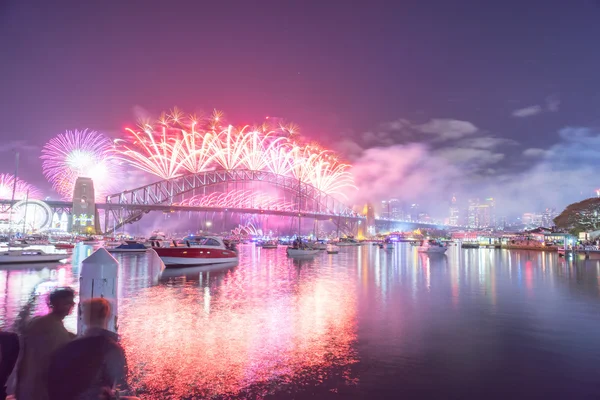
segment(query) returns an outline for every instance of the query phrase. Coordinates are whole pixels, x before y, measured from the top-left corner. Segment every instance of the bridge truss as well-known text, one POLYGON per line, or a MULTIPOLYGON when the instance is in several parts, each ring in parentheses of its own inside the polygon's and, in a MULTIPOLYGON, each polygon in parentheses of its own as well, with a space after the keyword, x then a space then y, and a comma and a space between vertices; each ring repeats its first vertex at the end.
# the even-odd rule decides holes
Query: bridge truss
POLYGON ((202 211, 203 207, 183 207, 179 206, 188 194, 206 194, 208 190, 217 188, 225 192, 259 184, 266 184, 272 188, 281 189, 289 201, 293 201, 296 211, 292 212, 274 207, 266 209, 239 204, 231 204, 221 211, 254 214, 263 213, 287 216, 303 216, 316 219, 329 219, 343 232, 353 232, 359 220, 363 219, 350 208, 335 198, 306 183, 292 177, 280 175, 269 172, 239 169, 241 170, 217 170, 183 175, 175 178, 161 181, 112 195, 106 197, 104 231, 109 234, 114 232, 124 225, 138 221, 147 213, 154 210, 175 210, 202 211))

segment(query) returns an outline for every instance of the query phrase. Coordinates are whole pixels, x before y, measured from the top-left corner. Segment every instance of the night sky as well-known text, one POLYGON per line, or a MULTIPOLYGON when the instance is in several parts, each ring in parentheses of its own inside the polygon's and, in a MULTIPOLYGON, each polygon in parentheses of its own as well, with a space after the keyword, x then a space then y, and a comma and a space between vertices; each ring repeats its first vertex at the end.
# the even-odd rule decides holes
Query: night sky
POLYGON ((135 121, 136 108, 156 115, 175 106, 190 112, 219 108, 235 123, 252 123, 273 115, 297 123, 305 134, 340 150, 357 167, 359 185, 375 198, 400 197, 407 202, 446 199, 455 191, 463 198, 473 195, 504 197, 505 206, 520 195, 520 213, 550 206, 561 207, 577 198, 588 197, 600 182, 594 180, 600 145, 597 128, 600 122, 600 3, 595 1, 403 1, 395 2, 289 1, 258 2, 200 1, 86 1, 0 1, 0 86, 3 90, 0 171, 12 173, 15 148, 26 154, 23 178, 46 189, 38 154, 45 141, 67 129, 91 128, 116 136, 135 121), (556 181, 569 181, 563 194, 556 194, 556 181))

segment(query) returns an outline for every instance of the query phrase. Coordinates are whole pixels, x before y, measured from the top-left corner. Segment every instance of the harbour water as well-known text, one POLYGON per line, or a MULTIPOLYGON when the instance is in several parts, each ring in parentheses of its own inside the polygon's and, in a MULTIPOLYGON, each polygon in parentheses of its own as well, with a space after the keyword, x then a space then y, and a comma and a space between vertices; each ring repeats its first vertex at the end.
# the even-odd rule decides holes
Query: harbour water
MULTIPOLYGON (((450 248, 446 256, 420 254, 408 244, 398 244, 392 252, 372 246, 343 247, 337 255, 320 254, 313 259, 295 260, 286 257, 285 248, 269 250, 249 245, 240 246, 240 265, 213 269, 167 270, 159 276, 146 255, 117 255, 121 265, 119 287, 119 329, 130 367, 130 384, 140 397, 148 399, 234 398, 303 399, 356 398, 428 398, 451 399, 561 398, 588 399, 600 398, 600 261, 565 261, 553 253, 514 250, 450 248)), ((80 245, 69 264, 32 267, 0 267, 0 328, 10 330, 23 307, 36 293, 42 298, 52 287, 69 285, 77 288, 80 263, 93 249, 80 245)), ((45 313, 45 305, 41 298, 31 313, 45 313)), ((65 321, 68 328, 74 331, 76 323, 74 314, 65 321)))

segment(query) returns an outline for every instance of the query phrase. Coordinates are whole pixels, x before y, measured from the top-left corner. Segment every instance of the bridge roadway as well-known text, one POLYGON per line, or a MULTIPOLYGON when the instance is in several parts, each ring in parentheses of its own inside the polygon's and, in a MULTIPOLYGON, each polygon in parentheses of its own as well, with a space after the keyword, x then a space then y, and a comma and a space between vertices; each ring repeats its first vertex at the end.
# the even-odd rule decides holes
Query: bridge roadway
MULTIPOLYGON (((110 210, 138 210, 147 213, 152 211, 171 212, 225 212, 247 214, 259 214, 290 217, 297 217, 299 213, 304 218, 310 218, 322 221, 329 220, 342 220, 350 222, 366 221, 366 217, 358 215, 337 215, 308 211, 289 211, 268 209, 208 207, 190 206, 165 205, 151 204, 147 205, 141 204, 124 204, 96 203, 97 209, 110 210)), ((380 225, 388 223, 397 224, 407 224, 414 227, 431 228, 447 228, 447 226, 420 222, 376 218, 375 223, 380 225)), ((68 201, 46 200, 44 201, 52 210, 70 213, 73 203, 68 201)), ((18 202, 17 200, 13 201, 9 199, 0 199, 0 205, 7 206, 18 202)))

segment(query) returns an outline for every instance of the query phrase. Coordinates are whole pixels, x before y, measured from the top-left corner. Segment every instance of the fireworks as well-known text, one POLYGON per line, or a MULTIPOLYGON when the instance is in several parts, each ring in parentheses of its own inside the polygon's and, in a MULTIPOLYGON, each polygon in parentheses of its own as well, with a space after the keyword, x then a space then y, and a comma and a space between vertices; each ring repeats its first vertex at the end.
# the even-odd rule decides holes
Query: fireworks
POLYGON ((242 169, 268 171, 276 174, 295 177, 303 182, 308 183, 327 194, 344 196, 344 192, 354 187, 352 176, 349 171, 349 165, 338 162, 333 152, 324 150, 314 143, 302 144, 298 135, 298 127, 294 125, 285 125, 273 119, 258 127, 243 126, 239 128, 226 124, 222 112, 214 111, 209 117, 186 116, 176 108, 168 114, 164 114, 153 124, 148 121, 142 122, 137 129, 126 129, 130 136, 127 140, 117 140, 116 150, 120 157, 134 167, 164 179, 168 179, 187 173, 195 173, 213 169, 242 169))
POLYGON ((111 141, 105 136, 95 131, 85 130, 68 131, 55 137, 45 144, 42 150, 43 172, 54 188, 63 198, 68 199, 72 198, 75 182, 78 177, 88 177, 93 179, 96 199, 100 199, 114 188, 113 182, 118 172, 118 166, 111 141))
POLYGON ((214 192, 205 196, 197 195, 185 200, 177 205, 186 206, 207 207, 230 208, 239 208, 258 209, 284 211, 293 211, 297 209, 297 205, 292 202, 282 200, 262 192, 249 190, 232 190, 225 193, 221 192, 214 192))
MULTIPOLYGON (((15 200, 23 200, 27 198, 32 199, 40 199, 42 196, 42 192, 34 186, 17 178, 16 184, 15 197, 14 195, 15 200)), ((11 199, 13 191, 14 183, 14 176, 10 174, 0 174, 0 199, 11 199)))

